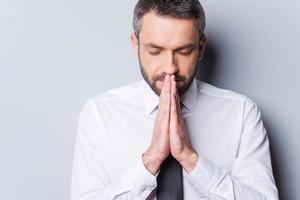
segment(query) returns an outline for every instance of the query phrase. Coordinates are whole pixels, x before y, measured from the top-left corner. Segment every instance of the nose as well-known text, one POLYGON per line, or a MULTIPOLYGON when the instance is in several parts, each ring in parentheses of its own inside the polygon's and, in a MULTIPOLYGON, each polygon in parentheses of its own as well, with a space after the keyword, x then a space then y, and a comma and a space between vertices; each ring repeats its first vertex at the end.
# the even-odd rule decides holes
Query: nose
POLYGON ((166 55, 164 66, 164 72, 167 74, 171 74, 169 75, 175 74, 177 73, 179 69, 178 68, 177 61, 176 63, 176 58, 175 58, 173 53, 170 53, 166 55))

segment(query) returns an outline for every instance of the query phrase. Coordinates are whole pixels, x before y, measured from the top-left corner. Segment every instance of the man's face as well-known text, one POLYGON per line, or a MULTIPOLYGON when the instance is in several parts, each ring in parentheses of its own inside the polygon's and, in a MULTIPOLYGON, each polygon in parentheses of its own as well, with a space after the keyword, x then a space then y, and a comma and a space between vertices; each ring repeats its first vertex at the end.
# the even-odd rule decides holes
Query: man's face
POLYGON ((191 19, 179 19, 167 16, 159 16, 152 12, 148 12, 142 19, 142 26, 138 40, 134 34, 132 34, 131 39, 137 57, 138 57, 142 74, 145 80, 156 94, 159 95, 162 87, 164 78, 166 74, 175 75, 177 88, 180 96, 182 95, 191 83, 195 75, 197 59, 202 57, 203 55, 206 39, 204 35, 199 41, 199 36, 195 20, 191 19))

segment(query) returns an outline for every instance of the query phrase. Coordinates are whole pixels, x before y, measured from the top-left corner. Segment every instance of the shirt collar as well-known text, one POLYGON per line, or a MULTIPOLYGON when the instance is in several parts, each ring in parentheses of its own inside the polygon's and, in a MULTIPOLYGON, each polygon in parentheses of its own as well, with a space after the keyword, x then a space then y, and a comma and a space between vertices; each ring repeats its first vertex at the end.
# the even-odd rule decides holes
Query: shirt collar
MULTIPOLYGON (((144 79, 142 79, 142 85, 144 100, 145 111, 146 115, 150 115, 157 107, 158 109, 159 101, 159 97, 152 89, 144 79)), ((185 92, 181 97, 181 103, 186 107, 188 111, 192 113, 195 109, 197 100, 197 80, 194 78, 192 82, 188 88, 185 92)))

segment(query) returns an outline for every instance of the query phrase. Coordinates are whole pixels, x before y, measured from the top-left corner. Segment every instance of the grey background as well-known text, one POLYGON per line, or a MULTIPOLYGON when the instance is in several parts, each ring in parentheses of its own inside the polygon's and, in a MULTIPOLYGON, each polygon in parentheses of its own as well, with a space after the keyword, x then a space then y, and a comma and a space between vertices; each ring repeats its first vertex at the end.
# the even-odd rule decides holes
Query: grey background
MULTIPOLYGON (((133 55, 129 40, 129 36, 132 31, 131 23, 133 7, 137 1, 71 0, 0 0, 0 200, 62 200, 69 199, 72 161, 78 114, 83 104, 87 99, 107 90, 141 79, 138 64, 133 55)), ((300 180, 299 142, 299 108, 300 96, 298 87, 300 84, 298 63, 300 43, 299 13, 300 1, 258 0, 235 1, 231 0, 202 0, 206 12, 208 45, 205 58, 199 65, 198 78, 220 87, 233 90, 251 97, 259 105, 270 138, 273 164, 276 179, 282 199, 295 200, 300 198, 300 192, 298 184, 300 180)))

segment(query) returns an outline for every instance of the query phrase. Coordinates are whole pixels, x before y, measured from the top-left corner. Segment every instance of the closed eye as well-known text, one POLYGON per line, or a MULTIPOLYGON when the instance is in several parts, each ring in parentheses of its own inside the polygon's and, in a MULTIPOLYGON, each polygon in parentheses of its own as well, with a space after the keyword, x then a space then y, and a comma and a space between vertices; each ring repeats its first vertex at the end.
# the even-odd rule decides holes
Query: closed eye
POLYGON ((185 49, 178 51, 179 53, 183 55, 187 55, 191 54, 194 50, 194 48, 188 48, 190 49, 185 49))
POLYGON ((157 55, 161 52, 159 51, 149 51, 149 54, 153 55, 157 55))

